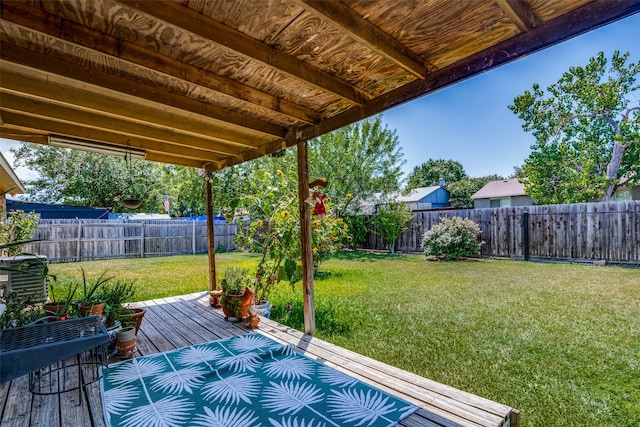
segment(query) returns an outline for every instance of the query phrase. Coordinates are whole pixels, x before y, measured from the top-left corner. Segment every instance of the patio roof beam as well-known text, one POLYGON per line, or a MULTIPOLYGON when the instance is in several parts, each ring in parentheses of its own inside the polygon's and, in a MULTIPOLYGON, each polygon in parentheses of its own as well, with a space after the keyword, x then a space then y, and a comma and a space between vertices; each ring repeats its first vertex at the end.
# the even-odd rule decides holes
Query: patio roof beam
POLYGON ((0 54, 2 59, 17 64, 51 73, 86 83, 178 108, 216 120, 219 127, 240 133, 246 128, 268 135, 282 137, 287 133, 285 128, 266 121, 254 118, 201 101, 160 88, 153 86, 141 81, 135 81, 80 64, 69 62, 51 55, 45 54, 21 47, 3 40, 0 54))
MULTIPOLYGON (((191 149, 187 148, 176 150, 178 152, 171 152, 162 148, 167 148, 163 143, 142 138, 124 135, 116 130, 112 131, 102 129, 82 127, 72 123, 55 121, 40 117, 31 116, 18 112, 9 111, 3 109, 2 112, 5 122, 0 128, 0 137, 9 138, 13 135, 20 135, 20 140, 48 144, 47 135, 59 135, 85 139, 89 141, 97 141, 125 147, 130 144, 132 148, 144 149, 147 153, 145 159, 152 161, 161 161, 170 159, 169 163, 201 168, 204 164, 201 156, 205 153, 198 153, 191 149)), ((211 165, 217 165, 222 157, 218 154, 206 152, 206 162, 211 165)))
POLYGON ((226 49, 231 50, 251 60, 255 61, 335 95, 354 104, 361 105, 372 98, 370 94, 318 68, 312 66, 286 53, 250 37, 245 34, 173 1, 119 0, 120 3, 136 9, 148 15, 207 39, 226 49))
POLYGON ((120 117, 124 120, 136 121, 162 127, 166 127, 195 136, 204 136, 203 141, 194 147, 206 149, 211 146, 207 139, 232 147, 241 148, 255 148, 266 138, 257 132, 240 134, 217 128, 210 118, 167 106, 158 110, 156 102, 144 101, 139 98, 110 91, 90 85, 76 82, 66 78, 32 69, 5 61, 0 67, 3 86, 0 90, 8 91, 39 99, 48 99, 78 108, 91 110, 120 117))
POLYGON ((2 109, 8 111, 19 112, 26 115, 64 123, 73 123, 82 127, 111 131, 117 128, 117 132, 128 137, 149 139, 149 146, 138 147, 147 150, 161 151, 183 156, 190 151, 194 152, 194 157, 216 155, 237 155, 243 151, 243 147, 230 144, 213 144, 205 138, 195 136, 172 129, 165 126, 151 126, 145 123, 128 120, 125 116, 109 115, 102 112, 74 107, 40 98, 24 97, 2 90, 2 109))
POLYGON ((313 0, 296 0, 296 2, 308 12, 330 22, 342 32, 347 34, 356 41, 382 56, 420 79, 424 79, 427 73, 424 60, 395 39, 339 1, 313 0))
POLYGON ((8 3, 1 8, 1 18, 19 25, 55 38, 66 40, 88 49, 175 77, 237 99, 272 111, 290 118, 312 124, 316 123, 320 118, 317 113, 302 106, 259 90, 237 81, 216 74, 127 41, 46 12, 41 9, 22 4, 18 7, 14 4, 8 3))

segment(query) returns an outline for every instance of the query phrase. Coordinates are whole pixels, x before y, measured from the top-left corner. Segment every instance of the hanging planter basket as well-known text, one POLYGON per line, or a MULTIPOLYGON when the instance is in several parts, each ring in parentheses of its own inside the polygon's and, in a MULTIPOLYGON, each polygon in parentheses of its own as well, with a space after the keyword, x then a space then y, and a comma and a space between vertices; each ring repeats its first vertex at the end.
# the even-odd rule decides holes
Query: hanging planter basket
POLYGON ((142 199, 127 199, 125 200, 121 199, 120 201, 121 205, 125 207, 125 208, 134 209, 140 207, 143 201, 142 199))

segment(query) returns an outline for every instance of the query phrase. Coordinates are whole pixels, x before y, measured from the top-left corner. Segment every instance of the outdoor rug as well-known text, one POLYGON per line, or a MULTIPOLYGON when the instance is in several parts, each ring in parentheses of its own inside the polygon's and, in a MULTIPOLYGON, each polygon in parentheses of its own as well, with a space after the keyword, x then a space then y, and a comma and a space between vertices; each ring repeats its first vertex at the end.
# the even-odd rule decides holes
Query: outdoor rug
POLYGON ((173 426, 286 427, 371 426, 392 426, 415 411, 417 407, 296 352, 293 345, 282 345, 258 333, 251 333, 226 339, 120 362, 105 370, 101 383, 105 420, 110 427, 173 426))

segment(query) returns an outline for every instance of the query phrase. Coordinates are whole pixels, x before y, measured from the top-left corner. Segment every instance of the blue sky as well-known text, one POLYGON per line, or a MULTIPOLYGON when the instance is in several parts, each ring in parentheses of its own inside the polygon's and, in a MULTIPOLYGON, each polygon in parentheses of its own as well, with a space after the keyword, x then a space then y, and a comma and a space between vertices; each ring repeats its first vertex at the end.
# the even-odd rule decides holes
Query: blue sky
MULTIPOLYGON (((450 159, 460 162, 469 176, 478 177, 493 174, 508 176, 513 172, 514 166, 521 165, 529 153, 533 138, 522 130, 522 122, 507 108, 516 96, 538 83, 544 88, 557 81, 570 66, 584 65, 593 56, 602 50, 609 59, 614 51, 630 52, 632 62, 640 61, 640 13, 498 68, 385 112, 383 118, 389 128, 396 130, 406 161, 403 171, 408 175, 415 167, 431 159, 450 159)), ((13 144, 7 140, 0 139, 0 150, 12 165, 13 157, 8 151, 13 144)), ((32 174, 22 169, 15 170, 21 179, 33 178, 32 174)))

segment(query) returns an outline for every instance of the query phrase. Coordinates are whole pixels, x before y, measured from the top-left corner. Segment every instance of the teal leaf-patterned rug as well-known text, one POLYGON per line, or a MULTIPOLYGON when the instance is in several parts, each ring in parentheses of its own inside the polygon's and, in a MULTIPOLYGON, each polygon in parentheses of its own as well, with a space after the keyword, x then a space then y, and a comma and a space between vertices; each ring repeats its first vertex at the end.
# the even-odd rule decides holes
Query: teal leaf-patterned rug
POLYGON ((175 426, 286 427, 374 426, 392 426, 415 411, 417 407, 296 352, 293 345, 282 345, 258 333, 250 333, 231 338, 120 362, 105 370, 101 383, 105 419, 108 426, 134 427, 175 426))

